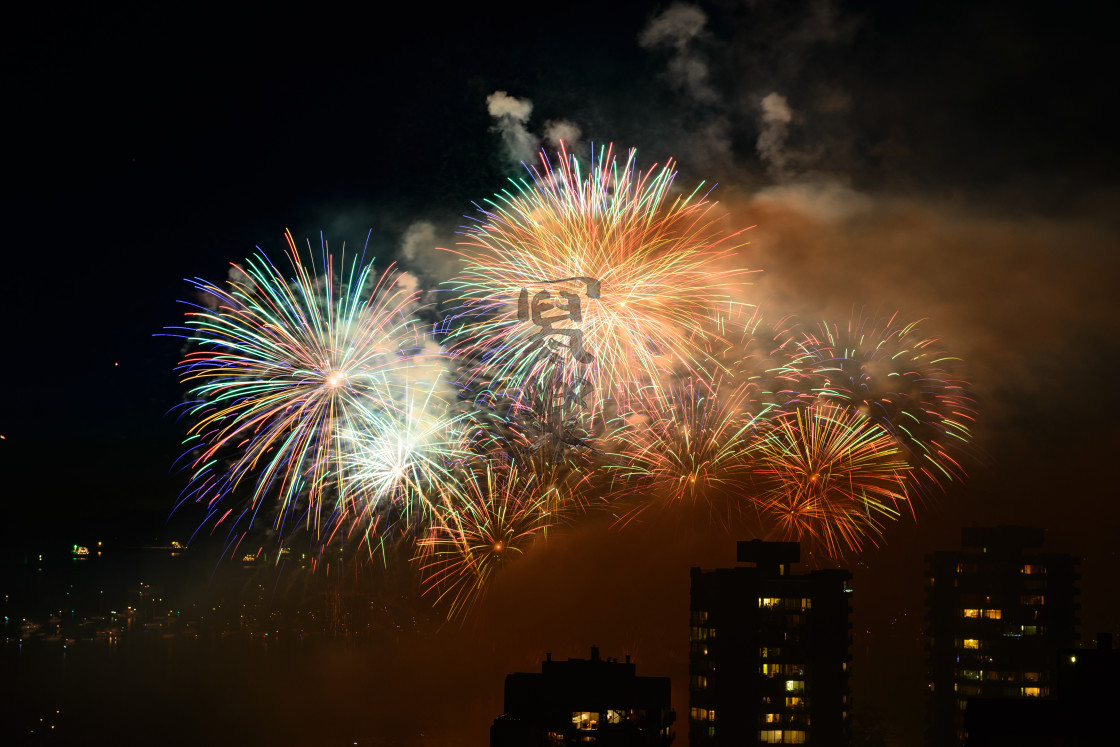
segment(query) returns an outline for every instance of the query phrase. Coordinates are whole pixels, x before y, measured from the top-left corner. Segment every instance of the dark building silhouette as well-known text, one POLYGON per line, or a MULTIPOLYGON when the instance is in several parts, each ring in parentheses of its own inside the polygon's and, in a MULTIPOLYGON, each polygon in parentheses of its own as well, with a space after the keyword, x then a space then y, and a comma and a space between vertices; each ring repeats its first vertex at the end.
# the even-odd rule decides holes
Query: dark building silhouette
MULTIPOLYGON (((1077 639, 1077 558, 1066 554, 1042 552, 1044 531, 1036 528, 1001 526, 962 528, 962 550, 938 552, 926 557, 929 568, 927 592, 928 619, 927 638, 929 685, 927 744, 931 747, 958 746, 965 743, 964 711, 970 699, 1038 701, 1056 694, 1058 650, 1072 647, 1077 639)), ((1020 706, 988 704, 989 711, 1013 711, 1020 706)))
POLYGON ((691 568, 689 740, 691 746, 789 744, 844 745, 850 742, 850 573, 843 570, 820 570, 794 576, 789 569, 801 559, 799 543, 752 541, 737 544, 737 561, 754 565, 705 571, 691 568))
POLYGON ((671 710, 671 690, 669 677, 638 677, 628 655, 623 663, 615 659, 600 659, 598 647, 592 647, 590 659, 555 661, 548 655, 539 673, 516 673, 506 676, 503 715, 494 720, 490 734, 490 747, 539 747, 557 745, 595 744, 604 747, 668 747, 676 735, 670 730, 676 714, 671 710))

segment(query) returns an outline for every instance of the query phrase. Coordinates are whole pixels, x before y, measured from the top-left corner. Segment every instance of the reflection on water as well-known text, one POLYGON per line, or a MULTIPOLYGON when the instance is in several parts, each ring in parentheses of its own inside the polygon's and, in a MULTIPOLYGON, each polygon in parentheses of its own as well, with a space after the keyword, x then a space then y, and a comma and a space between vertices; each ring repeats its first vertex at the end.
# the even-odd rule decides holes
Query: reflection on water
POLYGON ((431 633, 432 622, 422 613, 409 578, 370 577, 377 569, 336 567, 331 574, 314 572, 296 557, 215 565, 212 558, 163 548, 142 548, 78 556, 71 552, 21 557, 6 568, 3 595, 2 698, 11 717, 4 719, 0 743, 33 744, 49 742, 135 744, 421 744, 418 725, 397 724, 370 700, 386 689, 378 663, 387 653, 431 633))

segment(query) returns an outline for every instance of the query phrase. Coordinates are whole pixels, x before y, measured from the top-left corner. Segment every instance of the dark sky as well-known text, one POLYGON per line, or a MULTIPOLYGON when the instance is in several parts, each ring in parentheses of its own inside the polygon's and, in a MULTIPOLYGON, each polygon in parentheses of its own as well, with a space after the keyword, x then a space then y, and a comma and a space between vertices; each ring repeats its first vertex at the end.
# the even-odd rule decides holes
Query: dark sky
MULTIPOLYGON (((1118 628, 1120 601, 1109 578, 1117 571, 1116 415, 1118 198, 1113 45, 1106 38, 1116 21, 1082 5, 956 2, 535 3, 438 11, 428 3, 383 10, 245 13, 144 4, 115 9, 24 10, 6 19, 4 76, 8 237, 3 276, 9 305, 0 444, 9 542, 56 538, 92 525, 126 534, 159 534, 185 477, 169 470, 185 427, 166 414, 182 397, 173 373, 179 342, 152 335, 180 320, 186 276, 219 280, 257 247, 279 252, 285 226, 300 237, 370 245, 387 262, 401 257, 406 234, 422 244, 404 258, 410 269, 432 281, 442 273, 431 247, 451 244, 461 216, 518 172, 518 143, 536 145, 561 121, 579 127, 578 148, 593 142, 637 147, 645 165, 676 157, 682 186, 711 180, 732 221, 755 228, 742 262, 763 272, 751 293, 766 308, 817 318, 844 318, 853 308, 919 319, 968 365, 983 415, 975 431, 982 457, 967 482, 886 535, 886 546, 863 555, 856 621, 883 637, 899 615, 920 616, 921 556, 957 542, 961 524, 1018 522, 1045 525, 1056 548, 1083 555, 1083 632, 1118 628), (528 119, 491 117, 486 98, 499 90, 533 105, 528 119)), ((641 674, 681 674, 688 566, 732 562, 735 536, 693 517, 665 517, 643 533, 587 528, 532 555, 494 589, 492 606, 470 630, 432 644, 453 652, 464 635, 499 659, 488 668, 531 667, 545 650, 579 656, 591 643, 636 654, 641 674), (527 590, 580 582, 592 588, 579 604, 522 600, 527 590)), ((912 737, 888 694, 901 687, 874 668, 891 659, 869 655, 863 690, 902 745, 912 737)), ((490 701, 452 709, 484 725, 495 709, 490 701)), ((472 662, 462 653, 453 666, 471 672, 472 662)))

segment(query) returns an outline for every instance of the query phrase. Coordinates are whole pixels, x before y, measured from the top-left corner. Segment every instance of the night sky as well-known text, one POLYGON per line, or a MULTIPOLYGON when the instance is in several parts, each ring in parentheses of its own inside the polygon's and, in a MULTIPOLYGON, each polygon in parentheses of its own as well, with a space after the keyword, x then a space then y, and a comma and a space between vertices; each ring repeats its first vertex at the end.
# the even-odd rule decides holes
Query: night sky
MULTIPOLYGON (((921 731, 922 556, 958 545, 961 525, 1015 523, 1046 527, 1048 547, 1082 556, 1082 638, 1120 627, 1116 460, 1120 222, 1114 108, 1114 22, 1086 4, 949 2, 757 2, 530 4, 502 8, 467 3, 448 12, 420 3, 355 11, 236 13, 193 6, 21 10, 5 20, 7 235, 3 277, 8 304, 0 424, 6 548, 17 551, 93 533, 126 541, 188 534, 203 518, 188 508, 168 517, 187 476, 171 469, 187 426, 169 412, 184 396, 173 371, 182 343, 158 333, 180 322, 190 276, 217 281, 258 247, 279 256, 285 227, 317 247, 321 230, 332 247, 370 245, 382 266, 397 260, 431 288, 447 276, 445 254, 472 205, 499 190, 553 133, 566 132, 578 154, 602 142, 637 148, 642 167, 676 158, 682 188, 706 181, 736 227, 755 225, 740 261, 757 274, 747 299, 774 313, 843 320, 853 311, 918 319, 964 362, 981 410, 969 478, 886 531, 884 545, 844 559, 855 571, 856 705, 891 745, 917 744, 921 731)), ((544 654, 583 656, 595 644, 608 656, 634 655, 639 674, 672 676, 680 745, 686 741, 688 567, 733 564, 736 533, 699 514, 680 513, 621 530, 594 523, 554 539, 503 573, 473 620, 361 664, 334 662, 349 699, 386 733, 426 733, 424 744, 485 745, 506 672, 534 670, 544 654)))

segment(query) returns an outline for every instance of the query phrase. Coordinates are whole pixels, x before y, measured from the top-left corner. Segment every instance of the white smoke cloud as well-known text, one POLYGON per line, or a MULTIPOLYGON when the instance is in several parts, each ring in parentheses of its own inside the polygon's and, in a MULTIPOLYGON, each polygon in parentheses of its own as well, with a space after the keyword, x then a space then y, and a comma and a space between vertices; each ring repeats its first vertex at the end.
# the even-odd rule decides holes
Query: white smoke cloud
POLYGON ((504 91, 496 91, 487 97, 488 113, 497 121, 492 129, 500 133, 506 149, 506 155, 515 164, 532 161, 539 145, 538 138, 526 128, 534 106, 530 100, 517 98, 509 95, 504 91))
POLYGON ((793 114, 785 97, 773 91, 760 101, 761 111, 759 133, 757 141, 757 150, 768 171, 773 177, 781 179, 788 175, 789 154, 785 148, 789 125, 793 118, 793 114))
POLYGON ((420 284, 419 279, 414 275, 408 272, 403 272, 396 278, 395 286, 401 288, 405 293, 410 294, 417 292, 420 284))
POLYGON ((645 48, 655 48, 663 46, 670 46, 680 49, 685 48, 689 42, 701 33, 707 21, 707 16, 699 7, 682 3, 675 3, 659 15, 651 19, 639 36, 639 44, 645 48))
POLYGON ((732 145, 731 124, 727 118, 722 116, 697 122, 691 130, 688 137, 683 139, 677 144, 673 154, 681 164, 688 164, 689 168, 705 173, 711 173, 720 169, 727 169, 735 164, 736 158, 732 145))
POLYGON ((579 140, 582 134, 581 128, 575 123, 565 119, 546 121, 543 133, 543 139, 545 143, 554 148, 558 148, 562 140, 569 152, 576 151, 579 147, 579 140))
POLYGON ((435 225, 428 221, 423 220, 415 222, 408 226, 402 235, 400 247, 400 256, 402 261, 411 271, 435 282, 447 280, 456 274, 459 262, 458 258, 449 251, 438 248, 441 244, 447 244, 435 225))
POLYGON ((802 16, 801 24, 789 35, 789 42, 806 45, 821 42, 847 41, 851 39, 858 24, 854 18, 844 17, 831 0, 815 0, 802 16))
POLYGON ((660 14, 652 18, 638 36, 639 45, 647 49, 670 49, 673 53, 667 65, 667 77, 674 86, 684 91, 699 102, 712 104, 719 98, 708 82, 709 72, 707 60, 696 48, 695 42, 700 39, 707 21, 707 16, 699 7, 682 3, 675 3, 660 14))

